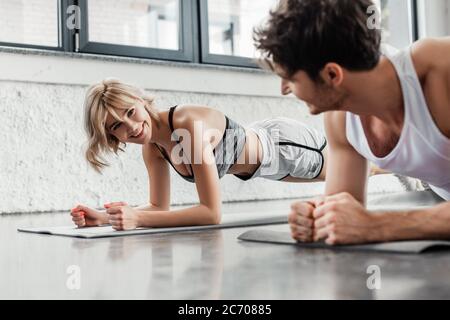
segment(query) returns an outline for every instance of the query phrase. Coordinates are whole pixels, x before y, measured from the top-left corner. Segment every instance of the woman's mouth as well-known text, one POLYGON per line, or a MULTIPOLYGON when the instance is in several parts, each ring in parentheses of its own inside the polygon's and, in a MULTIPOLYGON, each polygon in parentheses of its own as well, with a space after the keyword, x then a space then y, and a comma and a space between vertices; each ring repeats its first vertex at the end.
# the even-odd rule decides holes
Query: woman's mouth
POLYGON ((138 132, 140 133, 131 137, 137 139, 142 137, 144 133, 145 127, 144 129, 144 124, 143 124, 140 132, 138 132))

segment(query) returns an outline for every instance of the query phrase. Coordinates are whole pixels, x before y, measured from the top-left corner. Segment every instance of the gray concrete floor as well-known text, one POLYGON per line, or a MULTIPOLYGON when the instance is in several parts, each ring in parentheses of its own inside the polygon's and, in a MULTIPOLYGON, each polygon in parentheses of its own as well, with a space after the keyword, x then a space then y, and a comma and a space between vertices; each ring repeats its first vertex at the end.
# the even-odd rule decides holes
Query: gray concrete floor
MULTIPOLYGON (((244 242, 236 240, 238 235, 253 228, 240 228, 186 233, 137 236, 89 240, 22 233, 15 231, 20 226, 66 225, 72 223, 67 213, 13 215, 0 217, 0 299, 264 299, 450 299, 450 252, 432 253, 421 255, 401 255, 372 253, 336 252, 328 250, 306 249, 289 246, 244 242), (381 290, 369 290, 367 286, 367 268, 372 265, 380 266, 381 273, 381 290), (80 272, 80 289, 72 290, 67 285, 75 274, 68 274, 68 268, 74 264, 80 272)), ((243 203, 225 205, 225 212, 287 210, 291 201, 243 203)), ((276 230, 288 230, 287 225, 257 227, 276 230)))

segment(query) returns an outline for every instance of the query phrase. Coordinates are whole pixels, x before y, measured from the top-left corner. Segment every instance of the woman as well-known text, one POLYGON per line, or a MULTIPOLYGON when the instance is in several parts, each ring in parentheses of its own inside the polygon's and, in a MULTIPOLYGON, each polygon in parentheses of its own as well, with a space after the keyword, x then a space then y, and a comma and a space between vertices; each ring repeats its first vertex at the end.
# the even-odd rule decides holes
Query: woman
POLYGON ((100 211, 81 205, 71 210, 72 220, 78 227, 95 226, 110 223, 115 230, 128 230, 140 227, 170 227, 219 224, 221 219, 221 199, 219 181, 225 174, 232 174, 243 180, 247 180, 260 177, 272 180, 292 182, 312 182, 325 180, 326 171, 326 140, 323 135, 299 122, 291 119, 281 118, 259 121, 245 128, 215 109, 197 106, 183 106, 173 107, 166 111, 159 111, 154 107, 152 98, 147 96, 137 88, 114 79, 108 79, 89 88, 85 102, 85 125, 89 139, 89 145, 85 155, 88 161, 98 172, 107 165, 100 155, 122 151, 121 144, 133 143, 142 145, 142 153, 150 181, 150 205, 132 209, 124 202, 105 204, 106 211, 100 211), (187 181, 195 183, 199 197, 199 204, 189 208, 174 211, 170 211, 170 182, 169 165, 187 181))

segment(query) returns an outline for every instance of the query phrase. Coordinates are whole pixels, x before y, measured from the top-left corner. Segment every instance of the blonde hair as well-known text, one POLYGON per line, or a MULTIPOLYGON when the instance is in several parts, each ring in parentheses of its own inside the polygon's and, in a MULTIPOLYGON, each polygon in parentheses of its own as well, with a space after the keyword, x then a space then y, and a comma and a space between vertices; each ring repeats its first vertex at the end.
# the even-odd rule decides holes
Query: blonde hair
MULTIPOLYGON (((143 101, 146 109, 152 119, 155 120, 157 126, 159 126, 160 119, 157 110, 153 105, 154 97, 147 95, 137 87, 124 83, 117 79, 108 78, 104 80, 100 83, 92 85, 87 91, 84 104, 84 122, 88 140, 85 156, 90 165, 98 172, 100 173, 103 168, 109 166, 102 156, 102 154, 113 153, 117 155, 119 151, 124 151, 119 140, 108 132, 106 128, 106 120, 109 113, 117 120, 121 120, 116 111, 118 109, 124 110, 129 108, 135 104, 137 99, 143 101)), ((124 148, 127 145, 123 144, 124 148)))

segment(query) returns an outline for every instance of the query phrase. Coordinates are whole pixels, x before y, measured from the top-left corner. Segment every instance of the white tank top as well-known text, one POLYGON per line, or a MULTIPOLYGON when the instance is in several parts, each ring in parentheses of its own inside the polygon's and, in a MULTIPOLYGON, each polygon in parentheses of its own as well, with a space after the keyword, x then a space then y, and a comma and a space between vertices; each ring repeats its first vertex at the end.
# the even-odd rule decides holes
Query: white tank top
POLYGON ((392 62, 399 77, 403 94, 405 115, 403 129, 398 143, 391 153, 382 158, 376 157, 372 152, 368 144, 359 116, 347 111, 346 117, 346 134, 349 142, 357 152, 376 165, 383 169, 399 174, 420 179, 428 183, 433 190, 444 199, 450 200, 450 140, 437 127, 429 111, 411 56, 411 48, 396 52, 384 50, 383 54, 392 62))

